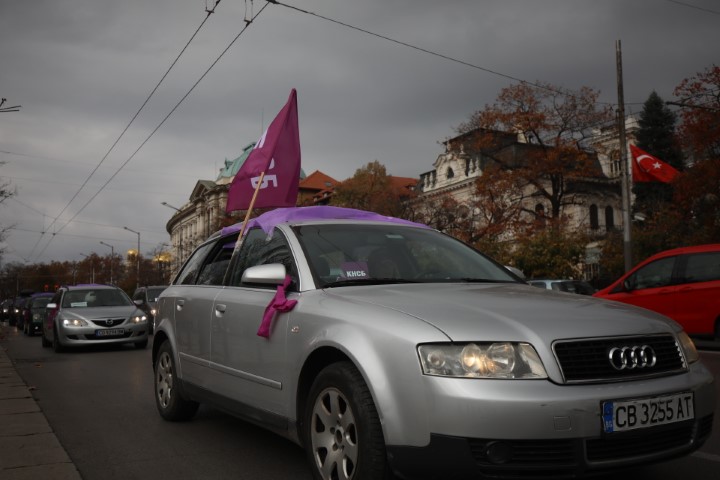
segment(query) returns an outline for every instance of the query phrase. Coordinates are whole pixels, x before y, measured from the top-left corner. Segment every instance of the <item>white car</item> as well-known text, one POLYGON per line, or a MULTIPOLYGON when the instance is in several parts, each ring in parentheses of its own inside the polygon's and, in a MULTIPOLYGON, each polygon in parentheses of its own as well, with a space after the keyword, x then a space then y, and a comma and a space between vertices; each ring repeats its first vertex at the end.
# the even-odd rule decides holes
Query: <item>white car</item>
POLYGON ((156 405, 163 419, 185 420, 193 416, 200 402, 212 405, 285 436, 303 446, 314 479, 378 480, 395 476, 411 479, 543 475, 555 478, 607 471, 688 454, 699 448, 711 434, 715 401, 714 377, 700 362, 692 341, 675 322, 646 310, 580 295, 570 296, 529 286, 495 262, 457 240, 425 226, 365 212, 329 207, 277 209, 250 221, 236 251, 240 226, 224 230, 200 245, 159 298, 153 353, 156 405))

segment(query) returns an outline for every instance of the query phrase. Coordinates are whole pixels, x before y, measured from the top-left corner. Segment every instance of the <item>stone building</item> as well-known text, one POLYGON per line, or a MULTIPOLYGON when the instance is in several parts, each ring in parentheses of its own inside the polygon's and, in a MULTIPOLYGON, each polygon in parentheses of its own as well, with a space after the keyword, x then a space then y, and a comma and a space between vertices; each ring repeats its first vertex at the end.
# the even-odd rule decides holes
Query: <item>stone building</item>
MULTIPOLYGON (((616 128, 597 129, 591 144, 597 152, 593 157, 592 174, 568 182, 565 194, 569 202, 562 206, 561 216, 568 220, 568 228, 587 232, 593 240, 588 246, 585 264, 581 266, 587 280, 597 276, 597 266, 602 239, 608 232, 623 228, 619 143, 616 128)), ((433 169, 421 174, 417 189, 420 199, 439 199, 450 197, 469 212, 476 200, 476 182, 492 160, 483 150, 476 147, 476 132, 470 132, 444 141, 445 151, 438 156, 433 164, 433 169)), ((500 157, 504 164, 519 166, 532 151, 540 147, 530 143, 520 134, 505 132, 491 132, 494 136, 493 157, 500 157)), ((538 214, 550 211, 549 202, 535 193, 531 186, 525 192, 519 192, 524 210, 538 214)), ((630 144, 638 125, 634 118, 629 118, 625 125, 630 144)), ((511 242, 513 238, 503 238, 511 242)))
MULTIPOLYGON (((168 207, 176 211, 165 225, 171 239, 172 275, 176 273, 180 267, 197 246, 222 227, 241 221, 243 212, 226 213, 227 195, 230 184, 256 143, 251 143, 244 147, 241 155, 231 161, 226 159, 215 180, 198 180, 187 201, 181 208, 164 203, 168 207)), ((307 177, 301 169, 298 197, 298 205, 311 200, 321 191, 333 188, 337 181, 317 170, 307 177)))

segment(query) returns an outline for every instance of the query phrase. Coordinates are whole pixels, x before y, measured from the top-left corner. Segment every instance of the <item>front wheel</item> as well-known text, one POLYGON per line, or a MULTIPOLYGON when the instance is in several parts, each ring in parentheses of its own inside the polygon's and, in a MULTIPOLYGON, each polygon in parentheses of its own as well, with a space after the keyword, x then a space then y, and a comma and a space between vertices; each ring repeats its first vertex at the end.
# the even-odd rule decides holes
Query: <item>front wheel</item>
POLYGON ((357 368, 350 362, 340 362, 329 366, 322 370, 315 380, 310 390, 302 425, 302 436, 308 462, 316 480, 377 480, 391 478, 388 472, 384 439, 378 414, 368 387, 357 368))
POLYGON ((199 406, 198 403, 184 398, 177 387, 178 380, 175 375, 176 370, 174 359, 170 342, 166 340, 161 346, 158 352, 154 366, 155 388, 155 399, 157 408, 160 414, 164 419, 172 421, 181 421, 190 419, 194 416, 199 406))

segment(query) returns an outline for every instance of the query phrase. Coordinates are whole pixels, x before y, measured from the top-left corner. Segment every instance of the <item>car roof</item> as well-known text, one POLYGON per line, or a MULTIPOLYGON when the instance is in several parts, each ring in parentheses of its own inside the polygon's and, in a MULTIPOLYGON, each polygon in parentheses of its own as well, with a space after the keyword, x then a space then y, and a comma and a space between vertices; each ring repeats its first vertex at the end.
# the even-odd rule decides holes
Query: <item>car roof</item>
POLYGON ((710 244, 698 245, 692 246, 680 247, 659 252, 647 258, 652 259, 662 258, 664 257, 684 254, 699 253, 716 251, 720 251, 720 243, 716 244, 710 244))
POLYGON ((110 285, 98 284, 79 284, 75 285, 70 285, 63 287, 68 290, 93 289, 119 289, 119 287, 114 286, 110 285))

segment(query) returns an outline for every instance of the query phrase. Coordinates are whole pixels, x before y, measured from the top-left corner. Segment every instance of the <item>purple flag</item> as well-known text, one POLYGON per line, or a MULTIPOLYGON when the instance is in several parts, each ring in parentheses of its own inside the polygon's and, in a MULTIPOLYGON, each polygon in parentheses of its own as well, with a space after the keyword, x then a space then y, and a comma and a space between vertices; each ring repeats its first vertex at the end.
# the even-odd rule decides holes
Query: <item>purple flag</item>
POLYGON ((226 212, 249 209, 254 192, 260 182, 261 173, 265 173, 253 208, 282 207, 296 206, 301 165, 296 89, 292 89, 288 101, 260 138, 232 181, 228 193, 226 212))

